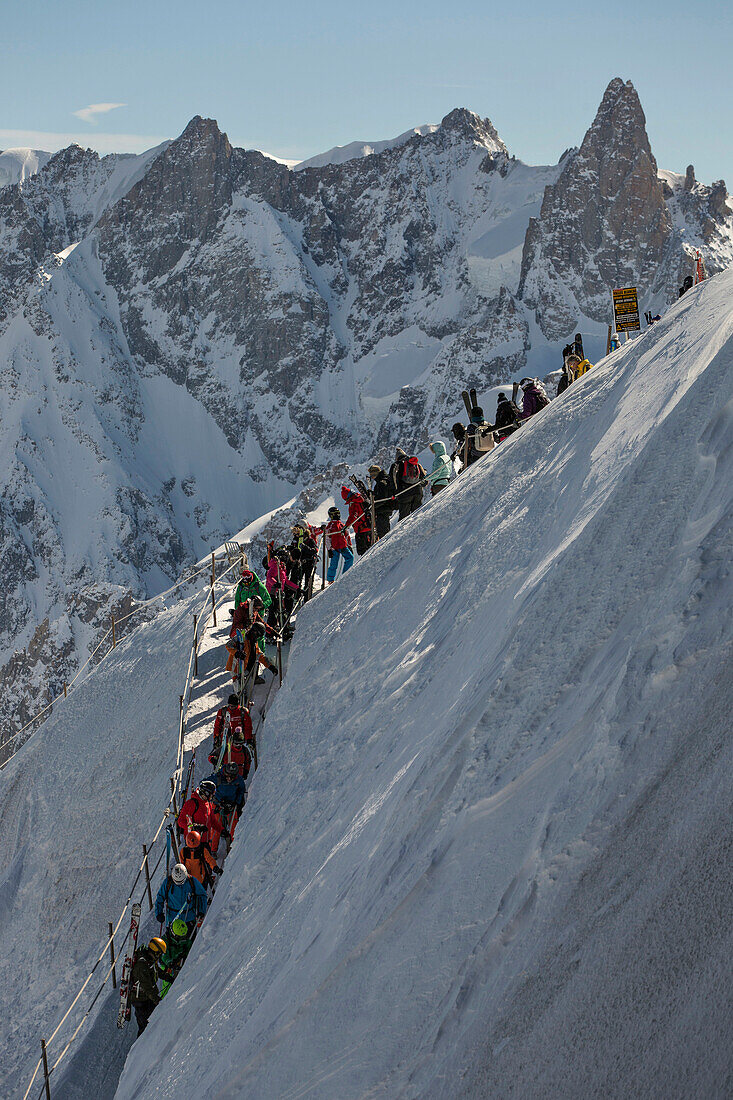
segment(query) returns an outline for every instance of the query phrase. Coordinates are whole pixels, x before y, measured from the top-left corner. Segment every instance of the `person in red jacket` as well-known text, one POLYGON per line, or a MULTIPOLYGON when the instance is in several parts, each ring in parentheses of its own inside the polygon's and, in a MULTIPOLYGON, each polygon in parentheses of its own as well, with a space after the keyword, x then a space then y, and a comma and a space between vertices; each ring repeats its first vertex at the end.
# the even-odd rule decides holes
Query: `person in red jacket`
POLYGON ((370 510, 367 506, 362 495, 350 489, 346 486, 342 486, 341 494, 349 509, 348 515, 345 524, 345 529, 352 525, 355 535, 356 550, 360 557, 372 546, 372 527, 370 510))
POLYGON ((192 830, 197 831, 208 844, 212 853, 216 854, 221 836, 228 838, 228 832, 224 827, 213 801, 217 786, 209 780, 205 780, 199 784, 195 792, 182 806, 178 816, 177 823, 178 827, 184 834, 192 830))
POLYGON ((344 573, 350 568, 354 560, 350 537, 341 520, 340 510, 335 506, 328 509, 328 522, 325 528, 325 536, 327 540, 328 550, 330 560, 327 575, 327 580, 330 585, 335 579, 340 557, 343 559, 343 569, 344 573))
POLYGON ((244 740, 252 740, 252 722, 247 708, 241 708, 236 693, 229 694, 227 705, 218 710, 214 724, 212 748, 208 758, 211 763, 216 765, 222 745, 222 740, 226 731, 227 737, 233 737, 235 729, 239 727, 244 735, 244 740))

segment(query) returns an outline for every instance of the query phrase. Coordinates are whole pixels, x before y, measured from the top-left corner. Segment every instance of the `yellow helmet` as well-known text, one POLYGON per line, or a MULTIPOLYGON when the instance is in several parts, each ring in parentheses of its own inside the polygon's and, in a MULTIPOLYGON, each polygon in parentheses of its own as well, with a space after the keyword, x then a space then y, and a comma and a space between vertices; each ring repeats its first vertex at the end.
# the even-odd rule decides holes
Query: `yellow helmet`
POLYGON ((167 944, 161 937, 155 937, 148 943, 148 950, 154 954, 164 954, 167 950, 167 944))

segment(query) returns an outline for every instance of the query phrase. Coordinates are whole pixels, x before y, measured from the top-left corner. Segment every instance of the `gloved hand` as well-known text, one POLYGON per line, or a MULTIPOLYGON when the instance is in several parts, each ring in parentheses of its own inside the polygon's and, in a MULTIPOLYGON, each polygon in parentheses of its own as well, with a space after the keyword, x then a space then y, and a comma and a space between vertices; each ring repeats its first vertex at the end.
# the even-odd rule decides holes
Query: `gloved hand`
POLYGON ((278 670, 277 667, 271 667, 267 670, 270 671, 273 676, 273 677, 278 674, 278 670))
POLYGON ((215 875, 221 875, 223 871, 222 867, 216 866, 215 866, 213 870, 215 875))
POLYGON ((225 829, 224 829, 221 834, 222 837, 226 840, 230 839, 231 838, 231 834, 229 830, 225 829))
POLYGON ((331 559, 334 555, 334 551, 331 549, 329 549, 328 552, 328 558, 331 559))

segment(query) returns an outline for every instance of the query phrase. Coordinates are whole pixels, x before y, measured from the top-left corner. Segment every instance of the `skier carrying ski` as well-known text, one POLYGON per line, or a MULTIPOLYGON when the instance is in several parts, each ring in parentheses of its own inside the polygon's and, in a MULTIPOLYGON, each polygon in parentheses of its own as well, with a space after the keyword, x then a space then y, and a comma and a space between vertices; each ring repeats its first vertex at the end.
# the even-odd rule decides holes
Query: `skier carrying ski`
POLYGON ((187 870, 190 877, 197 879, 206 890, 215 882, 214 876, 221 874, 222 869, 217 863, 208 845, 203 841, 200 833, 195 830, 190 830, 185 836, 185 844, 180 850, 180 858, 187 870))
MULTIPOLYGON (((274 675, 278 672, 278 667, 260 650, 260 642, 265 638, 266 628, 262 622, 255 622, 244 634, 238 631, 236 641, 236 659, 243 662, 245 675, 250 676, 256 660, 258 666, 263 666, 274 675)), ((259 684, 264 683, 264 679, 257 675, 255 682, 259 684)))
POLYGON ((500 443, 521 426, 521 419, 519 410, 515 402, 508 399, 504 393, 500 392, 497 399, 497 407, 494 426, 500 443))
POLYGON ((471 410, 470 422, 466 430, 467 452, 467 464, 471 465, 485 454, 493 450, 495 443, 492 426, 486 421, 482 407, 475 404, 471 410))
POLYGON ((284 600, 285 588, 289 589, 297 594, 302 594, 299 586, 289 579, 285 562, 289 556, 286 548, 281 548, 271 556, 265 584, 272 600, 268 620, 268 624, 271 629, 281 633, 284 627, 287 614, 284 600), (283 622, 280 621, 280 603, 283 599, 283 622))
POLYGON ((372 535, 370 511, 362 495, 350 489, 346 486, 342 486, 341 494, 349 509, 344 526, 344 531, 350 526, 354 528, 356 551, 359 556, 363 555, 372 545, 372 535))
POLYGON ((523 378, 519 384, 523 392, 522 414, 524 419, 528 419, 550 403, 544 388, 538 379, 530 378, 523 378))
POLYGON ((240 775, 236 763, 230 762, 208 778, 216 785, 216 800, 222 820, 227 824, 227 828, 232 838, 246 801, 246 785, 244 780, 240 775))
POLYGON ((422 504, 423 495, 422 482, 426 477, 426 472, 415 456, 408 456, 402 447, 397 447, 395 460, 390 469, 390 477, 395 485, 397 502, 399 511, 399 518, 402 519, 416 511, 422 504))
POLYGON ((327 574, 327 584, 332 584, 335 579, 340 557, 343 561, 343 574, 352 566, 354 559, 350 537, 341 520, 341 515, 338 507, 332 506, 328 511, 328 521, 325 528, 325 536, 327 540, 329 563, 327 574))
POLYGON ((235 592, 235 609, 239 607, 242 603, 254 596, 259 596, 264 605, 265 609, 269 607, 271 601, 271 597, 265 585, 255 572, 246 566, 242 572, 240 581, 235 592))
POLYGON ((130 980, 130 1002, 134 1008, 139 1037, 145 1029, 152 1013, 161 999, 157 983, 157 969, 160 958, 167 951, 166 941, 159 937, 154 937, 148 944, 137 949, 134 954, 130 980))
POLYGON ((214 783, 204 780, 198 786, 195 792, 182 806, 177 820, 178 827, 184 834, 192 829, 198 831, 209 844, 212 853, 216 853, 221 835, 226 831, 213 803, 213 799, 216 788, 214 783))
POLYGON ((451 464, 458 458, 461 462, 461 473, 467 466, 467 451, 466 428, 462 422, 457 422, 452 425, 451 429, 456 445, 450 457, 451 464))
POLYGON ((160 998, 164 997, 180 971, 190 950, 193 940, 193 932, 185 921, 179 918, 172 922, 167 932, 166 938, 167 944, 165 953, 160 957, 158 964, 158 972, 162 980, 160 998))
POLYGON ((240 707, 237 695, 233 693, 228 696, 227 706, 218 709, 214 725, 212 748, 208 758, 211 763, 216 765, 220 754, 225 729, 233 734, 234 729, 238 727, 242 730, 245 740, 252 740, 252 723, 248 709, 240 707))
POLYGON ((577 354, 569 355, 566 361, 566 365, 573 373, 575 381, 593 367, 587 358, 581 359, 577 354))
POLYGON ((395 488, 388 475, 378 464, 372 464, 368 471, 373 483, 373 494, 377 537, 382 539, 390 530, 390 515, 396 510, 397 505, 394 499, 395 488))
POLYGON ((429 446, 435 457, 433 461, 431 470, 428 476, 431 487, 431 495, 434 496, 449 484, 451 475, 451 465, 447 456, 445 444, 440 440, 436 440, 429 446))
POLYGON ((197 879, 190 876, 184 863, 176 863, 173 867, 170 875, 163 880, 157 894, 155 908, 156 919, 169 929, 176 919, 185 921, 190 931, 201 921, 206 914, 208 899, 205 889, 197 879))
POLYGON ((312 597, 315 572, 318 559, 318 544, 314 532, 305 521, 294 524, 292 528, 293 539, 290 547, 299 549, 302 572, 302 585, 304 592, 304 603, 312 597))

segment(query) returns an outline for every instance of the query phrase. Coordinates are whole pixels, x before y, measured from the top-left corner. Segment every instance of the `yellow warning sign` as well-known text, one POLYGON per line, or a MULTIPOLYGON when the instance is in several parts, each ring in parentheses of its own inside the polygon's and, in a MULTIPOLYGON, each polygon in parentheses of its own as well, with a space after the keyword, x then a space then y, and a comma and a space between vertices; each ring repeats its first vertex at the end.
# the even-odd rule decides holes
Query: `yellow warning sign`
POLYGON ((625 331, 640 330, 640 324, 638 304, 637 287, 621 288, 612 290, 615 328, 617 332, 625 331))

